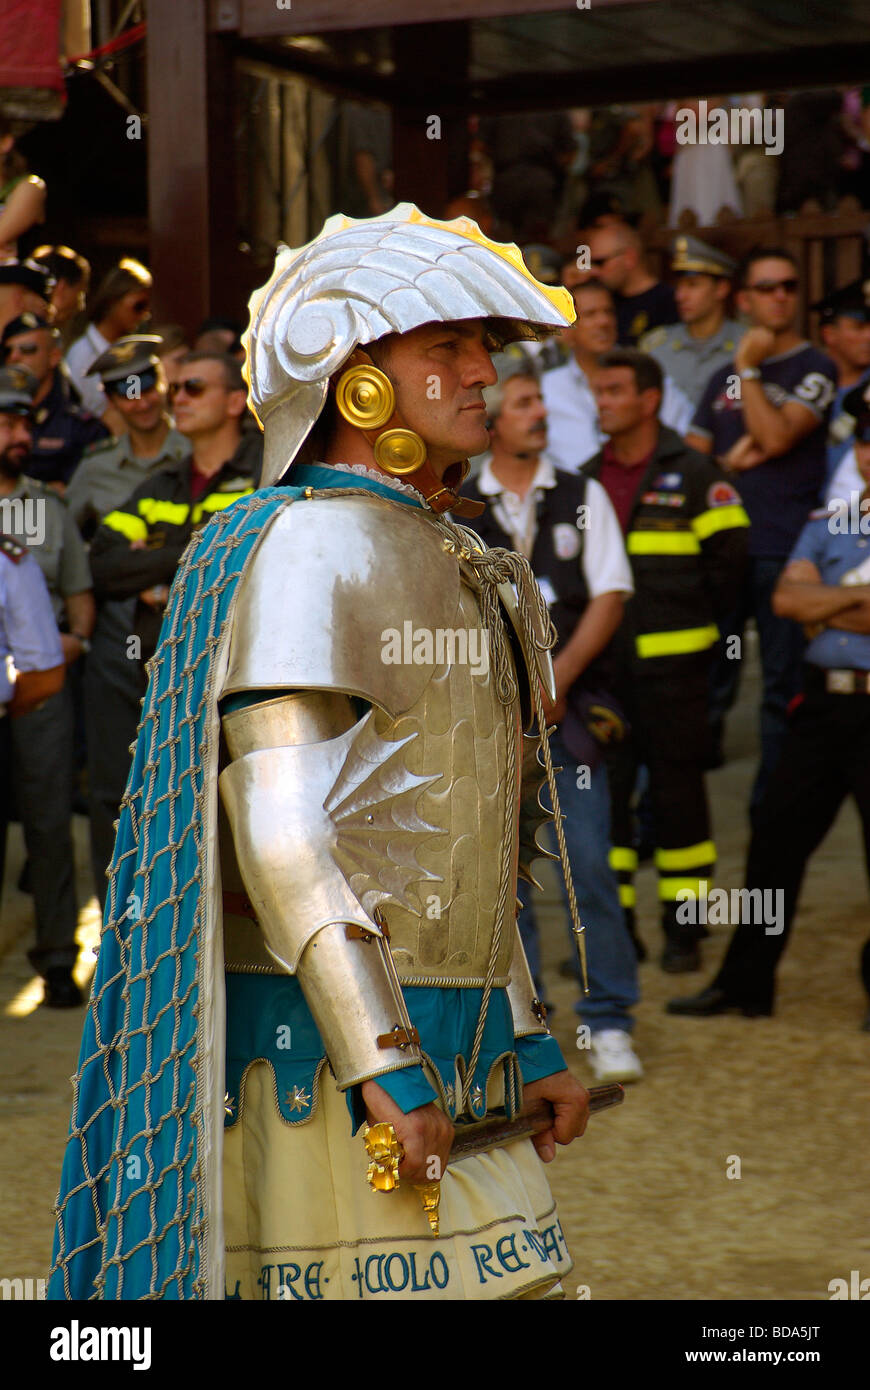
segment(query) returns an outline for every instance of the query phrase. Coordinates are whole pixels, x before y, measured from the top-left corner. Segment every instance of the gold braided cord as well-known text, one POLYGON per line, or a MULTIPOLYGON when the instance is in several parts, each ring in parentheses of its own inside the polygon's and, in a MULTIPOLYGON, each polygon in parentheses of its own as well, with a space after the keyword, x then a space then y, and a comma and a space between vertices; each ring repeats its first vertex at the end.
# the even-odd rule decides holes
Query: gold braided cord
MULTIPOLYGON (((536 582, 528 560, 521 554, 502 548, 482 548, 482 542, 474 531, 441 517, 436 521, 452 548, 472 570, 480 585, 480 600, 484 623, 490 635, 490 653, 498 699, 509 706, 518 696, 514 667, 497 586, 508 582, 514 589, 525 651, 532 657, 535 651, 548 651, 555 643, 557 634, 544 598, 536 582)), ((584 931, 580 918, 569 860, 541 692, 541 684, 533 669, 529 671, 530 687, 554 815, 555 831, 575 942, 582 973, 584 992, 589 993, 584 931)), ((492 948, 472 1054, 463 1090, 463 1101, 467 1097, 480 1049, 492 985, 495 962, 501 938, 501 903, 506 884, 504 865, 492 948)), ((512 787, 515 783, 517 742, 509 733, 509 771, 512 787)), ((505 840, 512 845, 513 824, 506 826, 505 840)), ((507 797, 508 809, 512 808, 512 797, 507 797)))

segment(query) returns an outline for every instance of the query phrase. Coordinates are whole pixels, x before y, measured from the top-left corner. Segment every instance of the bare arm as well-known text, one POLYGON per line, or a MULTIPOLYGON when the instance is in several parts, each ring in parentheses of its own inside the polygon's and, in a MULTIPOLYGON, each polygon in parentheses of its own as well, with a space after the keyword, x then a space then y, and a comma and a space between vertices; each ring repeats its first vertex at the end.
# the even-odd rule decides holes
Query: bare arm
POLYGON ((564 696, 583 671, 604 649, 619 626, 622 619, 624 607, 624 593, 617 591, 602 594, 592 599, 587 606, 569 641, 553 660, 556 683, 557 701, 564 696))
POLYGON ((774 406, 766 397, 762 384, 758 379, 741 382, 743 415, 747 431, 766 457, 778 457, 787 452, 800 440, 819 426, 820 418, 808 407, 791 400, 780 407, 774 406))
POLYGON ((82 654, 83 648, 79 638, 89 638, 93 631, 96 619, 96 607, 92 590, 87 590, 79 593, 67 595, 65 599, 65 607, 69 633, 60 635, 66 664, 76 660, 82 654))
POLYGON ((46 193, 44 182, 27 180, 16 185, 0 217, 0 246, 13 242, 34 224, 43 221, 46 193))
POLYGON ((689 432, 685 437, 686 444, 690 447, 703 454, 708 455, 712 455, 713 451, 713 441, 705 436, 689 432))
POLYGON ((829 625, 855 631, 862 630, 850 626, 849 621, 836 621, 851 609, 860 609, 870 603, 870 585, 842 586, 824 584, 817 568, 809 560, 801 559, 790 563, 779 580, 772 599, 773 610, 777 616, 790 618, 801 623, 825 622, 829 625))

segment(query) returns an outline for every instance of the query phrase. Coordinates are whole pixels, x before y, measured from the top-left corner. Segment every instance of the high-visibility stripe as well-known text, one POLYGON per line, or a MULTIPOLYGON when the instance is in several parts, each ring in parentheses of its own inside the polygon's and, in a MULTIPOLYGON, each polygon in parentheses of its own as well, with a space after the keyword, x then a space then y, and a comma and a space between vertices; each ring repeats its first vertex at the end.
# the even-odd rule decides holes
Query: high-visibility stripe
POLYGON ((712 535, 724 529, 747 527, 751 524, 743 507, 738 504, 733 504, 714 508, 701 513, 692 520, 691 524, 694 532, 701 541, 706 540, 712 535))
POLYGON ((697 537, 692 530, 678 531, 634 530, 627 535, 626 546, 628 554, 643 555, 663 554, 670 555, 700 555, 700 545, 697 537))
POLYGON ((699 628, 642 634, 636 638, 636 646, 639 657, 644 658, 691 653, 704 650, 715 644, 720 634, 715 624, 699 628))
POLYGON ((676 901, 678 892, 688 892, 698 898, 707 898, 710 886, 709 878, 672 877, 660 876, 658 886, 658 896, 660 900, 669 901, 676 901))
POLYGON ((121 533, 130 541, 147 539, 147 526, 142 519, 126 512, 116 510, 109 513, 102 518, 103 524, 121 533))
POLYGON ((138 502, 137 509, 148 525, 153 525, 159 522, 165 522, 172 525, 182 525, 186 522, 190 510, 188 504, 182 503, 175 503, 153 498, 141 498, 138 502))
POLYGON ((200 521, 204 513, 212 513, 222 510, 245 497, 250 496, 254 488, 248 488, 242 491, 231 493, 212 493, 194 507, 192 518, 194 526, 200 521))
POLYGON ((637 869, 638 857, 636 850, 630 848, 614 847, 609 850, 609 865, 614 871, 626 870, 632 872, 637 869))
POLYGON ((655 864, 662 871, 696 868, 716 864, 716 852, 714 843, 709 840, 680 849, 655 849, 655 864))
POLYGON ((636 906, 636 891, 634 885, 623 884, 619 884, 618 889, 620 905, 625 908, 631 908, 636 906))

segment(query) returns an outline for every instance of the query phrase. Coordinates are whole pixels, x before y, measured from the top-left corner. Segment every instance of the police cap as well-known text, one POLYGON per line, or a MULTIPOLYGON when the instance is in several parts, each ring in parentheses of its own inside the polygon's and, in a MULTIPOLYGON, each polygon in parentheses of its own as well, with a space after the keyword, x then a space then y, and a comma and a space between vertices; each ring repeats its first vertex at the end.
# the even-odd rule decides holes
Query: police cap
POLYGON ((39 329, 48 329, 55 337, 59 336, 58 331, 44 316, 30 311, 26 311, 7 323, 0 335, 0 346, 4 347, 14 338, 39 329))
POLYGON ((523 258, 528 269, 537 279, 546 284, 555 285, 560 284, 560 274, 563 258, 552 248, 544 244, 535 243, 526 245, 523 249, 523 258))
POLYGON ((737 269, 737 263, 721 249, 709 245, 694 237, 680 234, 673 241, 671 269, 678 274, 702 274, 729 279, 733 278, 737 269))
POLYGON ((811 310, 819 312, 821 324, 829 324, 839 317, 851 317, 863 322, 870 322, 870 279, 858 279, 845 286, 830 293, 810 306, 811 310))
POLYGON ((34 395, 39 383, 35 375, 25 367, 17 364, 0 368, 0 412, 29 415, 32 409, 34 395))
POLYGON ((13 259, 0 265, 0 285, 19 285, 31 290, 48 301, 53 283, 51 275, 45 266, 30 259, 20 261, 13 259))
POLYGON ((104 384, 134 376, 157 366, 159 362, 158 352, 163 342, 161 336, 150 334, 137 334, 121 337, 97 358, 87 371, 86 375, 98 375, 104 384))

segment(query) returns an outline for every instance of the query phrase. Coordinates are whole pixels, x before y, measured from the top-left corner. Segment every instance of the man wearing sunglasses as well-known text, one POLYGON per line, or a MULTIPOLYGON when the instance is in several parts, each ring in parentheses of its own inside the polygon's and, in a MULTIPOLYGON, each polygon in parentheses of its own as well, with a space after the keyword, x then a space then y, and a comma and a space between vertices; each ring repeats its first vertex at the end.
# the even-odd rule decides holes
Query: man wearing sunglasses
MULTIPOLYGON (((123 505, 132 492, 153 475, 189 456, 190 444, 172 425, 167 405, 166 385, 157 355, 162 341, 153 335, 131 335, 121 338, 98 357, 91 370, 127 426, 123 434, 97 443, 85 452, 64 498, 86 540, 92 538, 102 519, 123 505)), ((85 670, 85 717, 87 742, 92 866, 96 891, 101 903, 105 895, 105 871, 111 855, 116 820, 129 766, 129 745, 135 736, 144 681, 141 656, 129 639, 136 634, 137 591, 121 593, 100 593, 97 621, 85 670)), ((141 551, 118 553, 119 562, 126 558, 131 568, 143 560, 141 551)))
POLYGON ((619 345, 636 346, 642 335, 658 326, 678 323, 679 317, 674 293, 670 286, 656 279, 645 264, 643 243, 636 229, 626 224, 596 228, 587 233, 593 272, 615 296, 619 345))
POLYGON ((742 634, 748 616, 754 616, 758 631, 763 674, 761 718, 761 762, 751 796, 750 813, 754 814, 769 776, 778 759, 785 733, 787 705, 799 690, 804 639, 800 627, 775 613, 771 601, 781 571, 809 514, 817 504, 824 479, 827 418, 836 388, 836 368, 828 356, 803 339, 796 329, 799 285, 796 262, 787 251, 775 248, 753 251, 743 264, 737 305, 752 325, 739 343, 734 360, 711 375, 686 441, 701 452, 713 455, 734 478, 751 522, 749 571, 738 608, 724 628, 711 699, 712 765, 721 764, 721 740, 725 716, 736 694, 741 664, 727 653, 727 639, 742 634))
POLYGON ((58 330, 42 315, 27 310, 3 328, 0 344, 4 365, 24 365, 36 376, 38 384, 34 395, 32 423, 33 446, 28 466, 30 475, 62 493, 87 447, 108 437, 109 431, 103 423, 75 403, 68 380, 61 369, 62 348, 58 330))

